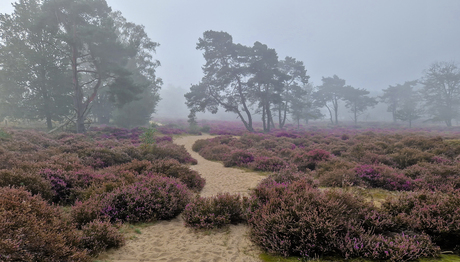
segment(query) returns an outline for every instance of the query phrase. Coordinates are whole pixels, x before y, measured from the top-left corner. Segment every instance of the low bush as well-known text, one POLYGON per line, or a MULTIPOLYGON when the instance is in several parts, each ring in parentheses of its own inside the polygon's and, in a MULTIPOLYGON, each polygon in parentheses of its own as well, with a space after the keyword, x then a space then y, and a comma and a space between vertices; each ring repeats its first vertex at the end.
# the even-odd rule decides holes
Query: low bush
POLYGON ((174 217, 181 213, 191 198, 191 194, 185 185, 176 179, 154 175, 148 175, 143 177, 141 181, 128 185, 117 188, 109 193, 94 196, 84 202, 77 201, 71 212, 73 220, 77 225, 82 226, 96 219, 108 220, 113 223, 118 222, 146 222, 156 220, 169 219, 174 217))
POLYGON ((260 156, 262 157, 256 157, 253 162, 251 162, 248 166, 257 171, 262 171, 275 172, 280 170, 286 167, 287 163, 282 159, 276 156, 268 157, 260 156))
POLYGON ((197 192, 202 190, 206 182, 204 178, 202 178, 198 172, 190 169, 190 168, 181 164, 175 159, 168 159, 166 160, 156 161, 152 163, 152 166, 150 170, 151 172, 164 174, 169 177, 179 179, 183 183, 190 189, 197 192))
POLYGON ((0 171, 0 187, 22 187, 26 190, 30 192, 34 195, 40 195, 43 199, 51 201, 55 195, 53 188, 52 183, 44 178, 37 174, 19 169, 15 169, 9 170, 4 169, 0 171))
POLYGON ((184 164, 197 164, 197 160, 191 157, 191 156, 187 151, 184 146, 180 146, 175 144, 169 143, 159 143, 161 144, 143 145, 140 148, 142 158, 147 160, 152 161, 163 159, 167 159, 169 158, 174 159, 184 164))
POLYGON ((81 248, 81 233, 69 224, 63 217, 58 208, 50 205, 39 196, 33 196, 22 188, 19 189, 4 187, 0 188, 0 261, 27 261, 31 262, 40 261, 91 261, 90 257, 87 255, 87 251, 81 248))
POLYGON ((131 172, 137 175, 152 173, 156 173, 165 175, 173 178, 177 178, 189 187, 189 189, 196 191, 200 191, 204 187, 205 183, 205 179, 201 177, 199 173, 182 164, 178 161, 174 159, 163 159, 159 160, 156 160, 152 162, 145 160, 140 161, 138 160, 134 160, 128 163, 104 170, 104 173, 111 173, 118 174, 126 172, 131 172))
POLYGON ((118 229, 109 222, 99 220, 95 220, 82 227, 83 236, 81 240, 81 244, 83 248, 87 250, 90 255, 94 256, 110 248, 119 248, 125 244, 125 240, 122 234, 118 230, 118 229))
POLYGON ((386 214, 381 213, 364 199, 342 191, 335 190, 323 192, 310 186, 307 182, 301 180, 288 184, 282 184, 274 183, 256 188, 252 194, 253 208, 248 222, 251 227, 250 238, 267 252, 287 256, 300 256, 310 258, 326 255, 339 255, 345 258, 360 257, 366 257, 372 259, 389 259, 393 261, 404 261, 416 259, 425 256, 436 256, 439 252, 439 248, 431 242, 430 238, 422 233, 415 236, 406 236, 401 234, 388 237, 381 234, 394 226, 386 214))
POLYGON ((301 151, 298 153, 293 155, 292 160, 292 162, 298 166, 299 170, 304 171, 307 169, 314 170, 318 164, 318 163, 329 160, 331 158, 331 154, 327 151, 320 149, 315 149, 307 152, 303 151, 301 151))
POLYGON ((250 163, 254 161, 254 155, 246 150, 238 149, 231 152, 229 157, 224 161, 224 166, 227 167, 236 166, 240 166, 244 167, 248 165, 250 163))
POLYGON ((391 155, 393 161, 396 163, 399 168, 403 169, 412 165, 414 165, 421 162, 428 162, 432 161, 434 155, 430 153, 422 151, 418 149, 412 148, 404 148, 398 151, 398 152, 391 155))
POLYGON ((225 161, 228 157, 232 150, 233 149, 229 146, 225 144, 221 144, 217 145, 210 145, 206 147, 203 148, 199 151, 200 155, 209 160, 218 161, 225 161))
POLYGON ((425 233, 429 235, 435 243, 445 249, 460 251, 460 223, 457 222, 460 221, 460 190, 453 190, 448 193, 433 191, 423 190, 416 192, 408 192, 388 199, 383 203, 382 210, 390 215, 394 219, 394 223, 402 229, 425 233))
POLYGON ((99 148, 90 147, 80 150, 79 154, 82 159, 82 163, 86 166, 90 166, 94 168, 102 168, 115 165, 126 163, 132 161, 131 157, 125 153, 120 150, 111 149, 105 148, 99 148))
POLYGON ((193 145, 192 144, 192 149, 194 152, 198 152, 205 147, 209 145, 208 144, 211 142, 209 140, 201 139, 198 140, 197 139, 193 145))
POLYGON ((382 165, 362 165, 355 168, 356 175, 364 181, 368 186, 372 187, 381 188, 389 190, 399 190, 408 191, 414 189, 414 181, 403 174, 397 173, 397 171, 389 167, 382 165))
POLYGON ((235 224, 243 220, 243 211, 241 197, 238 195, 232 195, 228 193, 224 193, 213 197, 200 197, 198 196, 194 199, 186 206, 182 216, 185 222, 185 225, 196 229, 208 229, 219 228, 229 224, 235 224))

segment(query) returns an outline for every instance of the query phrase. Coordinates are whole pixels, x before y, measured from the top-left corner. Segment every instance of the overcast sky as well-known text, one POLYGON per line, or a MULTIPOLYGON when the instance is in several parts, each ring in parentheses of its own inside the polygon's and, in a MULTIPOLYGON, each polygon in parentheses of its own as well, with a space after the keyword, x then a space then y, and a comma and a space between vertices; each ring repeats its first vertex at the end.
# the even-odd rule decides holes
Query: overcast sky
MULTIPOLYGON (((276 50, 280 59, 290 56, 304 62, 312 81, 316 85, 321 84, 321 77, 337 75, 354 87, 376 91, 398 83, 420 78, 423 70, 436 61, 460 61, 460 0, 282 0, 275 1, 264 0, 106 0, 112 9, 121 11, 128 21, 144 25, 149 37, 160 44, 156 56, 162 65, 157 72, 164 81, 164 89, 171 85, 187 89, 193 84, 198 83, 202 76, 201 66, 205 63, 201 52, 195 49, 199 37, 207 30, 225 31, 233 36, 234 42, 250 46, 256 41, 263 43, 276 50)), ((8 1, 0 0, 0 13, 13 11, 8 1)))

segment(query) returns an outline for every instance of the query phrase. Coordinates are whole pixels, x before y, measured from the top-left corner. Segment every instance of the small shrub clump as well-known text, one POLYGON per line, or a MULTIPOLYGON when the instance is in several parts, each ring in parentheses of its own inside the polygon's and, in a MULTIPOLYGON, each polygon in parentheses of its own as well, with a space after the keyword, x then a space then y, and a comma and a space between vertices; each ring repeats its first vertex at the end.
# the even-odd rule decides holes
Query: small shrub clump
POLYGON ((185 225, 196 229, 208 229, 219 228, 229 224, 235 224, 243 220, 243 212, 242 203, 240 195, 232 195, 228 193, 224 193, 213 197, 200 197, 198 196, 194 199, 186 206, 182 216, 185 222, 185 225))
POLYGON ((80 226, 84 225, 96 219, 108 220, 113 223, 118 222, 127 222, 131 223, 140 222, 146 222, 155 220, 170 219, 182 212, 191 197, 191 193, 185 185, 176 179, 154 175, 148 175, 141 181, 128 185, 117 188, 109 193, 94 196, 84 202, 77 202, 71 211, 73 220, 80 226))
POLYGON ((460 251, 460 215, 460 190, 453 190, 448 193, 433 191, 424 190, 415 192, 407 192, 395 197, 387 199, 383 204, 382 208, 384 212, 388 213, 393 219, 395 224, 400 228, 417 232, 422 232, 429 235, 435 243, 444 249, 460 251))
POLYGON ((58 208, 50 205, 38 195, 34 196, 22 188, 18 189, 5 187, 0 187, 0 261, 28 261, 32 262, 39 261, 91 261, 86 251, 81 246, 81 234, 65 220, 58 208))
POLYGON ((94 256, 110 248, 119 248, 125 244, 125 240, 123 236, 114 225, 113 226, 110 222, 98 220, 95 220, 82 227, 82 231, 83 235, 81 244, 83 248, 87 250, 90 255, 94 256))

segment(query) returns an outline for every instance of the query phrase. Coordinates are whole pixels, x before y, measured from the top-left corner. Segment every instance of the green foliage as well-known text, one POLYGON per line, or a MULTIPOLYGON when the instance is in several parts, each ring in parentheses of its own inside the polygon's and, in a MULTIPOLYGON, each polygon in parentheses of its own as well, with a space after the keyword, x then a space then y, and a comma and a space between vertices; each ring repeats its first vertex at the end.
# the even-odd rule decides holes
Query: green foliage
POLYGON ((143 133, 140 137, 142 144, 147 145, 152 145, 156 144, 156 132, 157 134, 156 126, 155 124, 151 124, 150 127, 146 128, 142 128, 144 132, 143 133))
POLYGON ((2 129, 0 129, 0 139, 7 139, 11 138, 11 134, 10 134, 6 131, 2 129))

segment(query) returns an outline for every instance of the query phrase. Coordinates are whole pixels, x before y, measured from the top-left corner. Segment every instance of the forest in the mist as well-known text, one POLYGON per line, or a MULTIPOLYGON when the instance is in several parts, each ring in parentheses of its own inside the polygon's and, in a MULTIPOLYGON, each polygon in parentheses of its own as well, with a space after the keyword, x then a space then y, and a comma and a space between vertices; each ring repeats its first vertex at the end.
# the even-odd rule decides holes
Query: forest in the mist
MULTIPOLYGON (((149 123, 160 101, 161 77, 155 74, 160 62, 155 59, 155 51, 159 44, 151 39, 146 33, 143 25, 137 25, 126 20, 121 13, 112 11, 105 1, 55 1, 30 0, 14 3, 14 13, 0 15, 0 120, 22 120, 43 121, 49 130, 58 127, 71 127, 77 132, 84 132, 90 123, 107 124, 123 127, 143 126, 149 123)), ((202 52, 205 60, 201 82, 192 85, 185 95, 185 103, 189 110, 189 123, 195 124, 198 112, 216 113, 220 110, 232 114, 241 121, 249 131, 254 131, 253 122, 262 122, 263 130, 268 131, 274 128, 283 128, 287 122, 298 125, 321 119, 335 125, 344 120, 357 125, 360 120, 373 121, 381 119, 382 110, 370 110, 380 103, 379 108, 385 108, 394 123, 398 121, 410 127, 413 122, 451 126, 459 120, 460 100, 460 71, 455 61, 439 61, 426 66, 419 79, 409 79, 405 82, 391 85, 372 96, 367 88, 347 85, 346 80, 332 73, 328 76, 322 76, 321 83, 313 85, 303 62, 293 57, 278 58, 276 50, 254 39, 253 47, 233 42, 231 34, 220 31, 206 31, 198 40, 196 48, 202 52)), ((158 117, 172 116, 185 119, 187 114, 176 105, 162 110, 158 117)), ((183 93, 171 94, 168 103, 183 100, 183 93)))

